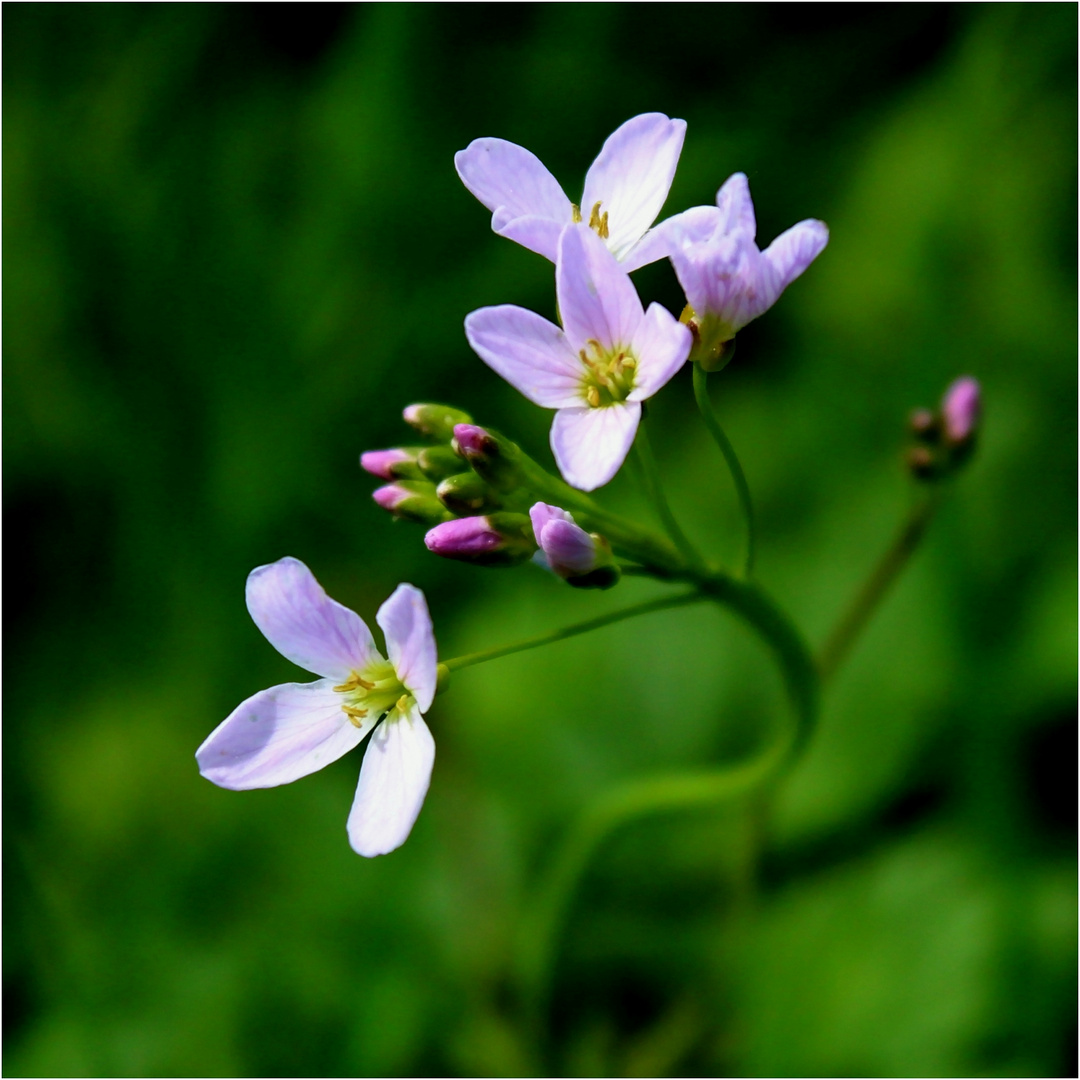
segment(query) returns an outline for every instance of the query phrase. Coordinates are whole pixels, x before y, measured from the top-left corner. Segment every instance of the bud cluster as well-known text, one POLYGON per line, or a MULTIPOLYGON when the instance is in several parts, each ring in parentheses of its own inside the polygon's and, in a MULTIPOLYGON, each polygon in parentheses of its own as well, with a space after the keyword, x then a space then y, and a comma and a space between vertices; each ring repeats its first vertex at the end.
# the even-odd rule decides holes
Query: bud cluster
POLYGON ((966 462, 974 449, 981 412, 981 389, 978 381, 968 375, 955 380, 947 389, 937 410, 918 408, 909 417, 909 428, 915 442, 906 453, 906 464, 916 478, 926 481, 940 480, 954 472, 966 462))
POLYGON ((442 405, 416 404, 404 409, 404 420, 431 444, 363 452, 359 463, 369 473, 388 482, 373 492, 374 501, 398 518, 430 526, 424 542, 433 554, 486 567, 516 566, 532 558, 577 588, 609 588, 621 576, 605 537, 582 530, 565 510, 540 502, 529 481, 538 469, 511 440, 473 423, 466 413, 442 405))

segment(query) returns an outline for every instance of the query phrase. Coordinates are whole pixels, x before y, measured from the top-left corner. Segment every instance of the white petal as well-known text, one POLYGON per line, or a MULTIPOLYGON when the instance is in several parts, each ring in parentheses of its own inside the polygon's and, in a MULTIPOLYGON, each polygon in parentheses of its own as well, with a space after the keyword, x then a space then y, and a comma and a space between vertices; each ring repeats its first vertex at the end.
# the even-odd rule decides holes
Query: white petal
POLYGON ((247 699, 215 729, 195 753, 201 774, 220 787, 238 790, 279 786, 309 774, 340 758, 360 743, 379 716, 361 718, 361 727, 356 727, 341 709, 346 698, 332 689, 332 680, 325 679, 306 684, 284 684, 264 690, 247 699))
POLYGON ((756 222, 752 200, 749 191, 748 179, 745 174, 740 172, 732 175, 718 191, 716 201, 722 216, 722 231, 726 233, 741 232, 747 233, 752 241, 756 236, 756 222))
POLYGON ((631 344, 631 349, 638 362, 634 387, 628 398, 632 401, 639 401, 653 396, 681 367, 688 357, 693 341, 691 332, 660 304, 652 303, 639 325, 631 344))
POLYGON ((584 372, 583 365, 561 329, 535 313, 513 305, 480 308, 466 316, 465 331, 470 345, 487 364, 533 402, 546 408, 559 408, 577 405, 582 399, 581 385, 584 372))
POLYGON ((309 569, 296 558, 286 557, 274 563, 255 568, 247 578, 246 593, 247 607, 255 623, 270 642, 284 657, 307 670, 339 682, 344 681, 352 670, 359 670, 380 658, 367 625, 357 614, 328 597, 309 569))
POLYGON ((419 711, 415 709, 401 719, 395 710, 374 732, 366 750, 355 796, 347 826, 351 846, 360 855, 371 857, 390 852, 400 846, 407 838, 419 813, 428 789, 435 753, 434 740, 419 711))
POLYGON ((587 223, 594 203, 600 202, 600 214, 607 210, 609 235, 607 244, 617 258, 622 258, 647 231, 662 208, 673 179, 686 131, 685 121, 670 118, 658 113, 638 115, 620 126, 608 139, 587 174, 581 208, 582 215, 587 223))
POLYGON ((597 235, 584 224, 567 226, 561 237, 556 272, 556 285, 560 315, 571 347, 576 351, 586 347, 593 338, 605 349, 628 347, 644 313, 638 294, 628 275, 597 235))
POLYGON ((420 590, 409 584, 401 584, 379 610, 375 619, 385 633, 388 655, 400 680, 413 695, 420 710, 427 711, 434 697, 437 679, 437 653, 432 623, 424 595, 420 590))
POLYGON ((640 418, 641 405, 636 402, 628 401, 611 407, 562 409, 557 413, 551 431, 551 446, 561 473, 566 481, 580 490, 591 491, 609 481, 621 466, 633 442, 640 418))
MULTIPOLYGON (((455 154, 455 167, 465 186, 491 211, 506 210, 501 225, 511 218, 533 215, 550 219, 563 224, 571 220, 571 204, 558 182, 534 154, 520 146, 499 138, 482 138, 473 141, 467 148, 455 154)), ((493 228, 499 229, 493 218, 493 228)))

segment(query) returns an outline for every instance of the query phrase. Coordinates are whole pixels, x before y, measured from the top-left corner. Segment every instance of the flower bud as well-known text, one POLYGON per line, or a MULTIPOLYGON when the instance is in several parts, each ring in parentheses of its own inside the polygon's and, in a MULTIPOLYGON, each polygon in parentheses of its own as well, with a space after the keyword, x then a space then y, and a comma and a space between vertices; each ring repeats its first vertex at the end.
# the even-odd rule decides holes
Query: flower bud
POLYGON ((955 446, 969 442, 975 434, 981 410, 981 390, 978 381, 972 377, 966 376, 956 380, 948 387, 942 400, 941 411, 943 417, 946 440, 955 446))
POLYGON ((413 449, 395 448, 394 449, 367 451, 361 454, 360 459, 361 467, 371 474, 385 480, 405 479, 413 480, 422 478, 422 473, 417 463, 417 451, 413 449))
POLYGON ((437 445, 420 449, 416 456, 416 464, 425 478, 437 483, 445 478, 463 472, 463 464, 460 457, 447 445, 437 445))
POLYGON ((939 418, 931 410, 924 408, 914 409, 909 418, 909 428, 912 434, 922 442, 931 443, 936 443, 940 435, 940 427, 939 418))
POLYGON ((399 481, 374 490, 372 497, 379 506, 393 513, 396 517, 414 521, 427 525, 448 522, 453 516, 436 497, 434 485, 424 481, 399 481))
POLYGON ((529 520, 525 515, 499 512, 484 516, 461 518, 443 523, 430 530, 424 539, 428 549, 440 556, 470 562, 477 565, 495 567, 516 565, 528 559, 536 549, 529 520))
POLYGON ((405 408, 403 415, 405 422, 425 436, 439 442, 450 442, 455 424, 471 423, 471 417, 462 411, 446 406, 435 404, 414 404, 405 408))
POLYGON ((496 494, 484 480, 471 470, 448 477, 440 482, 436 490, 437 496, 444 505, 456 514, 462 516, 474 515, 481 511, 498 509, 501 504, 496 494))
POLYGON ((521 487, 525 479, 522 470, 522 454, 518 447, 508 439, 471 423, 461 423, 454 427, 453 445, 460 455, 470 464, 477 474, 498 491, 509 492, 521 487))
POLYGON ((590 534, 576 524, 572 516, 561 508, 540 502, 531 507, 530 515, 534 536, 540 549, 537 553, 536 559, 570 584, 580 588, 609 588, 619 580, 621 573, 613 561, 610 547, 605 539, 597 534, 590 534))

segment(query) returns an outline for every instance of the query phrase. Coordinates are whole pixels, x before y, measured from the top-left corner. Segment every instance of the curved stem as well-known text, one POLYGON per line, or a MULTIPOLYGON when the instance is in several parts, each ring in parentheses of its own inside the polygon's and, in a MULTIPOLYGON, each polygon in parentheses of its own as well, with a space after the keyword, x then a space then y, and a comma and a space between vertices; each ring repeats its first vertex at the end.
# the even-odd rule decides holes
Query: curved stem
POLYGON ((723 430, 716 416, 708 392, 707 383, 708 373, 697 362, 693 366, 693 385, 695 398, 707 429, 719 448, 727 464, 735 485, 746 530, 746 548, 743 576, 749 576, 753 568, 756 546, 754 516, 750 490, 744 473, 733 446, 723 430))
POLYGON ((634 445, 634 449, 641 471, 647 495, 654 505, 667 533, 685 560, 693 567, 699 570, 705 570, 704 561, 690 542, 674 517, 664 493, 657 463, 650 444, 644 419, 639 425, 634 445))
POLYGON ((894 537, 892 542, 857 593, 848 608, 829 635, 821 650, 818 661, 819 678, 824 682, 833 676, 893 582, 904 568, 917 547, 944 497, 944 492, 936 486, 921 497, 914 505, 894 537))
POLYGON ((581 815, 550 867, 531 913, 525 918, 517 955, 516 974, 528 1023, 534 1033, 539 1033, 549 994, 557 943, 579 881, 595 850, 614 829, 637 817, 659 812, 708 807, 757 791, 795 761, 813 732, 818 710, 818 676, 806 644, 788 617, 759 586, 716 573, 699 579, 701 594, 735 611, 761 635, 780 665, 795 718, 777 739, 751 760, 714 770, 630 782, 602 795, 581 815))
POLYGON ((702 601, 707 597, 701 592, 696 591, 672 597, 663 597, 639 604, 564 628, 508 645, 465 655, 441 662, 451 671, 460 669, 569 638, 622 620, 656 611, 702 601))

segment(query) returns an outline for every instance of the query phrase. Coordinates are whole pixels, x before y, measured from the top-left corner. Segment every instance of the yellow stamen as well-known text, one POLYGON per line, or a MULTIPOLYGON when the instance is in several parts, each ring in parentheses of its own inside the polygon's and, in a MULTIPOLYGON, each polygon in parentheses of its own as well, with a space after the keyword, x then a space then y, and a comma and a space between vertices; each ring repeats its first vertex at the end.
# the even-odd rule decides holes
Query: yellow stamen
POLYGON ((369 690, 373 689, 375 684, 367 681, 357 673, 353 671, 347 681, 333 688, 335 692, 350 692, 361 688, 365 690, 369 690))
POLYGON ((363 718, 367 716, 368 710, 352 706, 342 705, 342 710, 346 715, 351 723, 359 729, 363 726, 362 722, 363 718))
POLYGON ((580 223, 582 219, 580 208, 577 204, 572 204, 572 221, 575 223, 580 223))
POLYGON ((403 695, 397 701, 396 707, 403 715, 408 709, 408 704, 410 699, 410 695, 403 695))
POLYGON ((593 386, 588 388, 586 396, 589 405, 593 407, 599 407, 600 403, 600 396, 597 387, 593 386))

